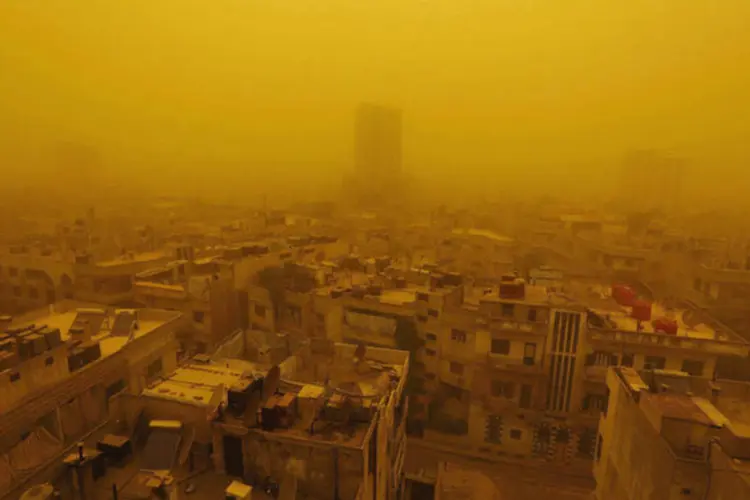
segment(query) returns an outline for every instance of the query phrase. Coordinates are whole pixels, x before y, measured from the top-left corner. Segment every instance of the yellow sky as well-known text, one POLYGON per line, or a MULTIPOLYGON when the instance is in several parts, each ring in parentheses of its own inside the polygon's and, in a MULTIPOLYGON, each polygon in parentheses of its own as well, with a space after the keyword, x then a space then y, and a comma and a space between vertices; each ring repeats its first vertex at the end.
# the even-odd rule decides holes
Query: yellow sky
POLYGON ((287 0, 1 0, 0 5, 0 161, 34 167, 44 151, 66 140, 94 146, 114 169, 200 169, 212 164, 217 175, 235 173, 240 165, 255 176, 260 165, 274 165, 274 172, 306 168, 327 176, 351 166, 353 111, 359 101, 376 101, 404 108, 404 168, 444 179, 449 175, 490 175, 499 180, 558 175, 566 164, 592 170, 616 163, 629 148, 662 148, 690 158, 698 170, 746 171, 750 165, 750 0, 287 0))

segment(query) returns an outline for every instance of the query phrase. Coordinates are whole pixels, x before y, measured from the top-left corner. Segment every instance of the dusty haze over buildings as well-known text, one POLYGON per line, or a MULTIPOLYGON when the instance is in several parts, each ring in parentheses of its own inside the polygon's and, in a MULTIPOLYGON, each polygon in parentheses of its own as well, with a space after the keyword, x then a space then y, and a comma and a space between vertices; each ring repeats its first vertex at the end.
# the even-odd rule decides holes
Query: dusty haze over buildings
POLYGON ((252 0, 132 2, 4 0, 0 8, 0 165, 23 181, 53 168, 49 153, 70 142, 95 149, 106 174, 119 178, 128 173, 138 180, 155 173, 172 187, 194 192, 210 186, 251 192, 283 186, 297 175, 301 192, 334 186, 354 163, 352 124, 359 102, 380 102, 403 110, 403 169, 443 186, 514 186, 515 190, 608 189, 627 151, 654 148, 689 160, 693 177, 685 187, 715 187, 712 197, 735 193, 748 182, 750 113, 750 4, 745 0, 636 0, 627 2, 484 0, 279 1, 252 0))

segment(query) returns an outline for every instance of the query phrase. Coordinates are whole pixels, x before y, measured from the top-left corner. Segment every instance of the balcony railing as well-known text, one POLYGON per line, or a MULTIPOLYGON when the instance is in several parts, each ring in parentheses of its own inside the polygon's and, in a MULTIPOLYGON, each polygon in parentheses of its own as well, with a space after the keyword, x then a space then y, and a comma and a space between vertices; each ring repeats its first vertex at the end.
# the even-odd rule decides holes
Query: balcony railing
POLYGON ((491 329, 493 331, 516 332, 532 335, 546 336, 548 332, 548 324, 544 322, 526 322, 511 320, 505 318, 492 316, 488 319, 482 319, 480 322, 491 329))
POLYGON ((529 374, 538 374, 542 372, 542 364, 524 360, 526 358, 511 358, 490 353, 486 354, 486 363, 488 367, 495 370, 510 371, 529 374))
POLYGON ((750 352, 750 344, 736 341, 696 338, 658 333, 642 332, 633 332, 618 330, 609 330, 590 328, 590 341, 595 342, 626 344, 635 344, 645 346, 683 349, 706 352, 719 355, 733 355, 746 357, 750 352))

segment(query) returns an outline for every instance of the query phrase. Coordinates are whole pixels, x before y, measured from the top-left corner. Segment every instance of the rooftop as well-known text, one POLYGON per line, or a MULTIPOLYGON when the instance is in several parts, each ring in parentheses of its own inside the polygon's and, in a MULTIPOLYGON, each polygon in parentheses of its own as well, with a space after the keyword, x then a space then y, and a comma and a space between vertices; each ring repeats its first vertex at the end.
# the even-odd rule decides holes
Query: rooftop
POLYGON ((251 363, 239 360, 221 360, 209 364, 194 362, 189 363, 180 367, 166 379, 153 384, 143 391, 143 395, 148 397, 167 400, 214 410, 225 398, 225 390, 247 376, 262 375, 261 370, 251 363))
MULTIPOLYGON (((610 322, 612 329, 637 333, 639 324, 638 320, 632 316, 633 307, 620 305, 613 297, 612 286, 599 284, 566 283, 565 292, 584 305, 592 312, 610 322)), ((699 312, 677 303, 667 303, 660 301, 648 301, 651 305, 651 321, 644 321, 640 323, 641 332, 648 333, 658 333, 653 322, 660 319, 672 320, 677 323, 677 337, 685 337, 693 339, 722 340, 730 340, 729 336, 732 332, 719 332, 699 312)))
POLYGON ((125 254, 109 260, 101 261, 94 263, 98 267, 113 267, 135 263, 139 263, 139 264, 171 258, 172 254, 165 251, 154 251, 150 252, 145 252, 125 254))
POLYGON ((452 231, 452 234, 458 236, 469 236, 482 237, 493 240, 494 242, 511 243, 515 240, 509 237, 501 235, 490 230, 470 228, 457 228, 452 231))
POLYGON ((145 308, 137 310, 137 329, 132 330, 132 335, 120 335, 113 331, 116 325, 116 317, 118 313, 132 311, 127 309, 103 309, 100 305, 82 302, 70 301, 63 301, 42 309, 36 310, 20 316, 14 317, 9 329, 23 328, 33 325, 37 328, 44 326, 51 329, 60 329, 61 341, 66 341, 71 339, 70 331, 76 321, 89 316, 98 316, 101 320, 101 327, 96 331, 92 332, 92 340, 100 342, 102 359, 121 349, 127 342, 147 335, 158 328, 172 321, 176 321, 181 316, 179 312, 145 308))

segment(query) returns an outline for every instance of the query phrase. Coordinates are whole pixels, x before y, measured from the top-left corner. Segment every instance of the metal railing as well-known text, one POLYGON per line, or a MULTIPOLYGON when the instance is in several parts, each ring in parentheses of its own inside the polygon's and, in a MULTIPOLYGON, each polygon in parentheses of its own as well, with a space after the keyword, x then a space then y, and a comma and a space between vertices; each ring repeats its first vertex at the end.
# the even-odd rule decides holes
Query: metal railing
POLYGON ((594 328, 590 328, 589 337, 591 341, 624 344, 635 344, 647 346, 696 350, 721 355, 749 356, 750 352, 750 345, 746 343, 737 341, 698 338, 658 333, 625 331, 621 330, 609 330, 594 328))

